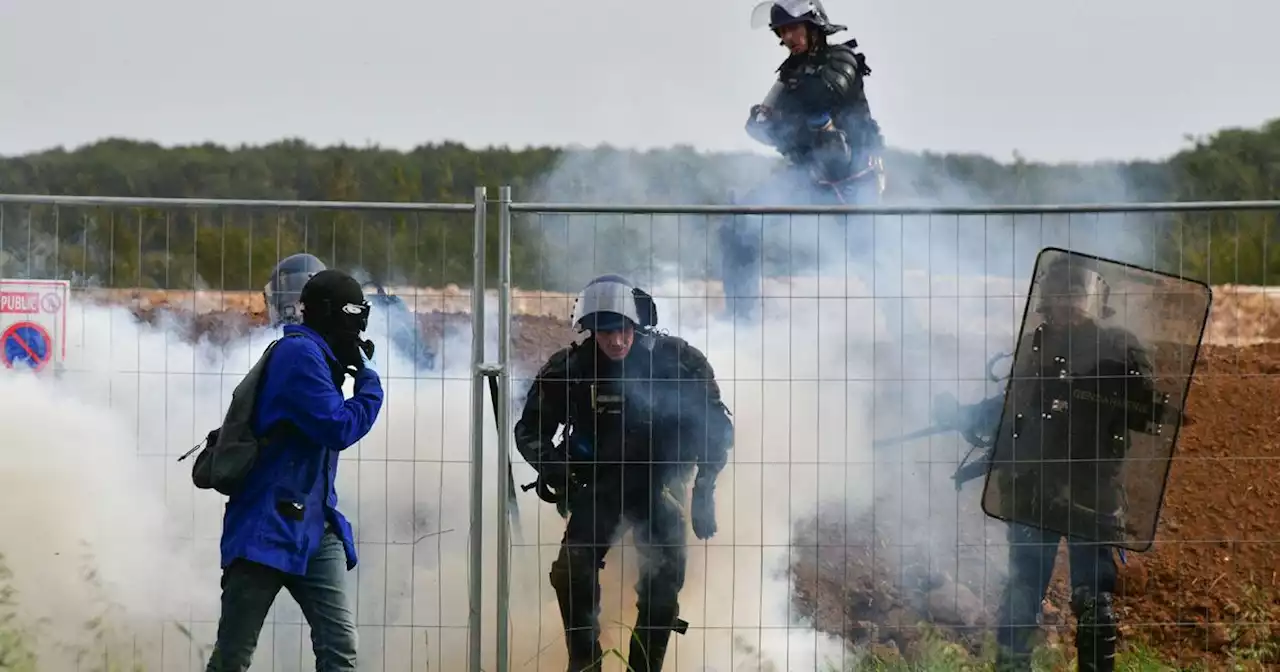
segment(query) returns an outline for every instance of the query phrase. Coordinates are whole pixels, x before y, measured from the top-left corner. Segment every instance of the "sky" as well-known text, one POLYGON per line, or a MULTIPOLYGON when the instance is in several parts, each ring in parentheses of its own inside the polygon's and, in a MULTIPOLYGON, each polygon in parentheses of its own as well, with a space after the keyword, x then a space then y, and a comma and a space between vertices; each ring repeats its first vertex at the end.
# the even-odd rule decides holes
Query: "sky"
MULTIPOLYGON (((753 0, 224 0, 0 0, 0 154, 12 155, 58 146, 70 148, 112 135, 170 143, 258 144, 293 136, 320 144, 376 145, 405 149, 427 142, 458 141, 472 146, 548 144, 645 148, 684 144, 707 150, 766 151, 741 130, 750 106, 764 96, 785 53, 770 32, 749 28, 753 0)), ((912 151, 979 152, 1007 161, 1016 153, 1038 161, 1076 161, 1164 157, 1188 145, 1186 135, 1205 135, 1228 126, 1255 126, 1280 115, 1274 33, 1280 14, 1277 0, 1080 0, 1050 3, 1019 0, 828 0, 832 20, 849 26, 874 72, 866 81, 872 108, 891 146, 912 151)))

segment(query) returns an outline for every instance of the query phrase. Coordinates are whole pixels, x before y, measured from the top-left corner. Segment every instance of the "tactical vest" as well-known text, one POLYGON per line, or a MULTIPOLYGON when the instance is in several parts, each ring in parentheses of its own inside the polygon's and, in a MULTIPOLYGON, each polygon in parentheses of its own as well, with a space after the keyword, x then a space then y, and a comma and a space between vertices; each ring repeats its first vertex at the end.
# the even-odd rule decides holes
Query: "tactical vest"
POLYGON ((1065 329, 1039 325, 1019 354, 1010 387, 1012 417, 1007 430, 1012 434, 1014 469, 1029 485, 1020 486, 1028 496, 1043 497, 1062 491, 1061 497, 1072 499, 1078 505, 1103 511, 1116 510, 1121 504, 1121 471, 1129 440, 1123 397, 1124 378, 1105 379, 1101 376, 1123 376, 1126 352, 1117 352, 1113 335, 1091 323, 1065 329))
POLYGON ((661 432, 655 432, 654 393, 661 385, 662 372, 654 370, 654 358, 650 343, 643 342, 645 336, 637 335, 636 343, 624 362, 612 362, 600 354, 592 341, 583 342, 571 355, 568 370, 568 425, 571 430, 564 443, 572 460, 592 461, 599 465, 655 461, 655 450, 662 440, 661 432))

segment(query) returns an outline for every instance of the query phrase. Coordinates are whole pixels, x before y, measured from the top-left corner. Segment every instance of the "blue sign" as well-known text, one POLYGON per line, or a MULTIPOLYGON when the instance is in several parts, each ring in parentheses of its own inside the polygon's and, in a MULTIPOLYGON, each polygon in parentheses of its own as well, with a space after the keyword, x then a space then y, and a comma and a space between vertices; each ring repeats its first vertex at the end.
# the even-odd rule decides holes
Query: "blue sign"
POLYGON ((12 369, 18 365, 22 365, 40 372, 47 364, 52 354, 52 342, 47 332, 41 325, 31 322, 21 322, 9 326, 0 337, 0 351, 3 355, 5 366, 12 369))

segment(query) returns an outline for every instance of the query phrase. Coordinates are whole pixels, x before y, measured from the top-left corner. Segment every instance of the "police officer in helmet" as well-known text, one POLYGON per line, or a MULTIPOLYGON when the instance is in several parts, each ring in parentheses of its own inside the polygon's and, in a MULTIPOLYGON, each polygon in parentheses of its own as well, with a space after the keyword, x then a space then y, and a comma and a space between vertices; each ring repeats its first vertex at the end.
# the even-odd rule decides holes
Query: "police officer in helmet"
POLYGON ((268 282, 263 291, 269 322, 272 327, 277 327, 287 324, 300 324, 302 320, 299 306, 302 290, 311 277, 320 272, 326 270, 326 265, 313 255, 305 253, 297 253, 289 256, 279 261, 273 270, 268 282))
POLYGON ((1085 258, 1065 254, 1051 261, 1040 278, 1035 309, 1043 322, 1023 336, 1006 395, 981 402, 995 410, 986 419, 1000 418, 999 406, 1005 405, 1004 419, 995 433, 997 440, 984 509, 1008 522, 1010 576, 999 609, 997 670, 1030 670, 1038 619, 1062 538, 1067 538, 1071 591, 1070 609, 1077 620, 1076 648, 1080 672, 1108 672, 1114 669, 1118 632, 1114 601, 1117 573, 1114 546, 1125 538, 1125 499, 1120 471, 1127 454, 1130 431, 1145 432, 1148 413, 1134 412, 1135 404, 1150 403, 1154 394, 1150 356, 1133 333, 1118 325, 1103 323, 1113 316, 1108 283, 1085 258), (1074 530, 1069 537, 1060 530, 1074 530))
POLYGON ((567 506, 567 523, 560 550, 551 568, 550 581, 556 593, 564 625, 570 672, 600 669, 602 653, 599 641, 599 571, 610 548, 629 525, 641 554, 641 577, 637 585, 637 620, 628 658, 629 669, 639 672, 660 671, 672 630, 682 631, 677 599, 685 578, 687 517, 698 539, 708 539, 716 532, 713 490, 732 443, 732 427, 710 364, 701 352, 683 340, 654 330, 658 317, 651 297, 621 276, 607 275, 593 279, 579 294, 572 319, 577 328, 590 333, 588 339, 554 353, 536 375, 514 431, 517 449, 539 475, 539 488, 567 506), (688 481, 696 470, 689 516, 684 512, 688 481), (564 438, 558 444, 553 438, 562 426, 564 438))
MULTIPOLYGON (((790 54, 778 69, 778 78, 764 101, 751 108, 745 131, 755 140, 775 148, 788 162, 784 169, 741 199, 747 204, 871 204, 878 201, 883 190, 882 137, 878 123, 872 116, 863 81, 872 73, 863 54, 856 52, 856 39, 832 45, 829 37, 848 28, 831 22, 820 0, 766 0, 754 8, 752 26, 770 28, 790 54)), ((759 295, 759 258, 762 234, 750 218, 737 217, 720 228, 726 296, 746 298, 759 295)), ((738 306, 739 315, 748 316, 753 312, 748 302, 738 306)))

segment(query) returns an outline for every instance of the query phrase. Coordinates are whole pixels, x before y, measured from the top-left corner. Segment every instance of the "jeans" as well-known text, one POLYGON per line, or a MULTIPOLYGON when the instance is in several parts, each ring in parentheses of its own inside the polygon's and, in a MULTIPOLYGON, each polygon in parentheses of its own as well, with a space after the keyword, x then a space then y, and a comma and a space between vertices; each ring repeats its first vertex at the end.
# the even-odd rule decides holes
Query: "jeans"
POLYGON ((267 566, 245 560, 236 560, 223 570, 221 611, 215 647, 205 672, 243 672, 249 668, 265 618, 281 588, 286 588, 300 607, 310 627, 317 672, 356 671, 357 636, 354 619, 344 588, 346 558, 341 539, 335 533, 327 531, 315 556, 310 559, 306 576, 289 574, 267 566))

